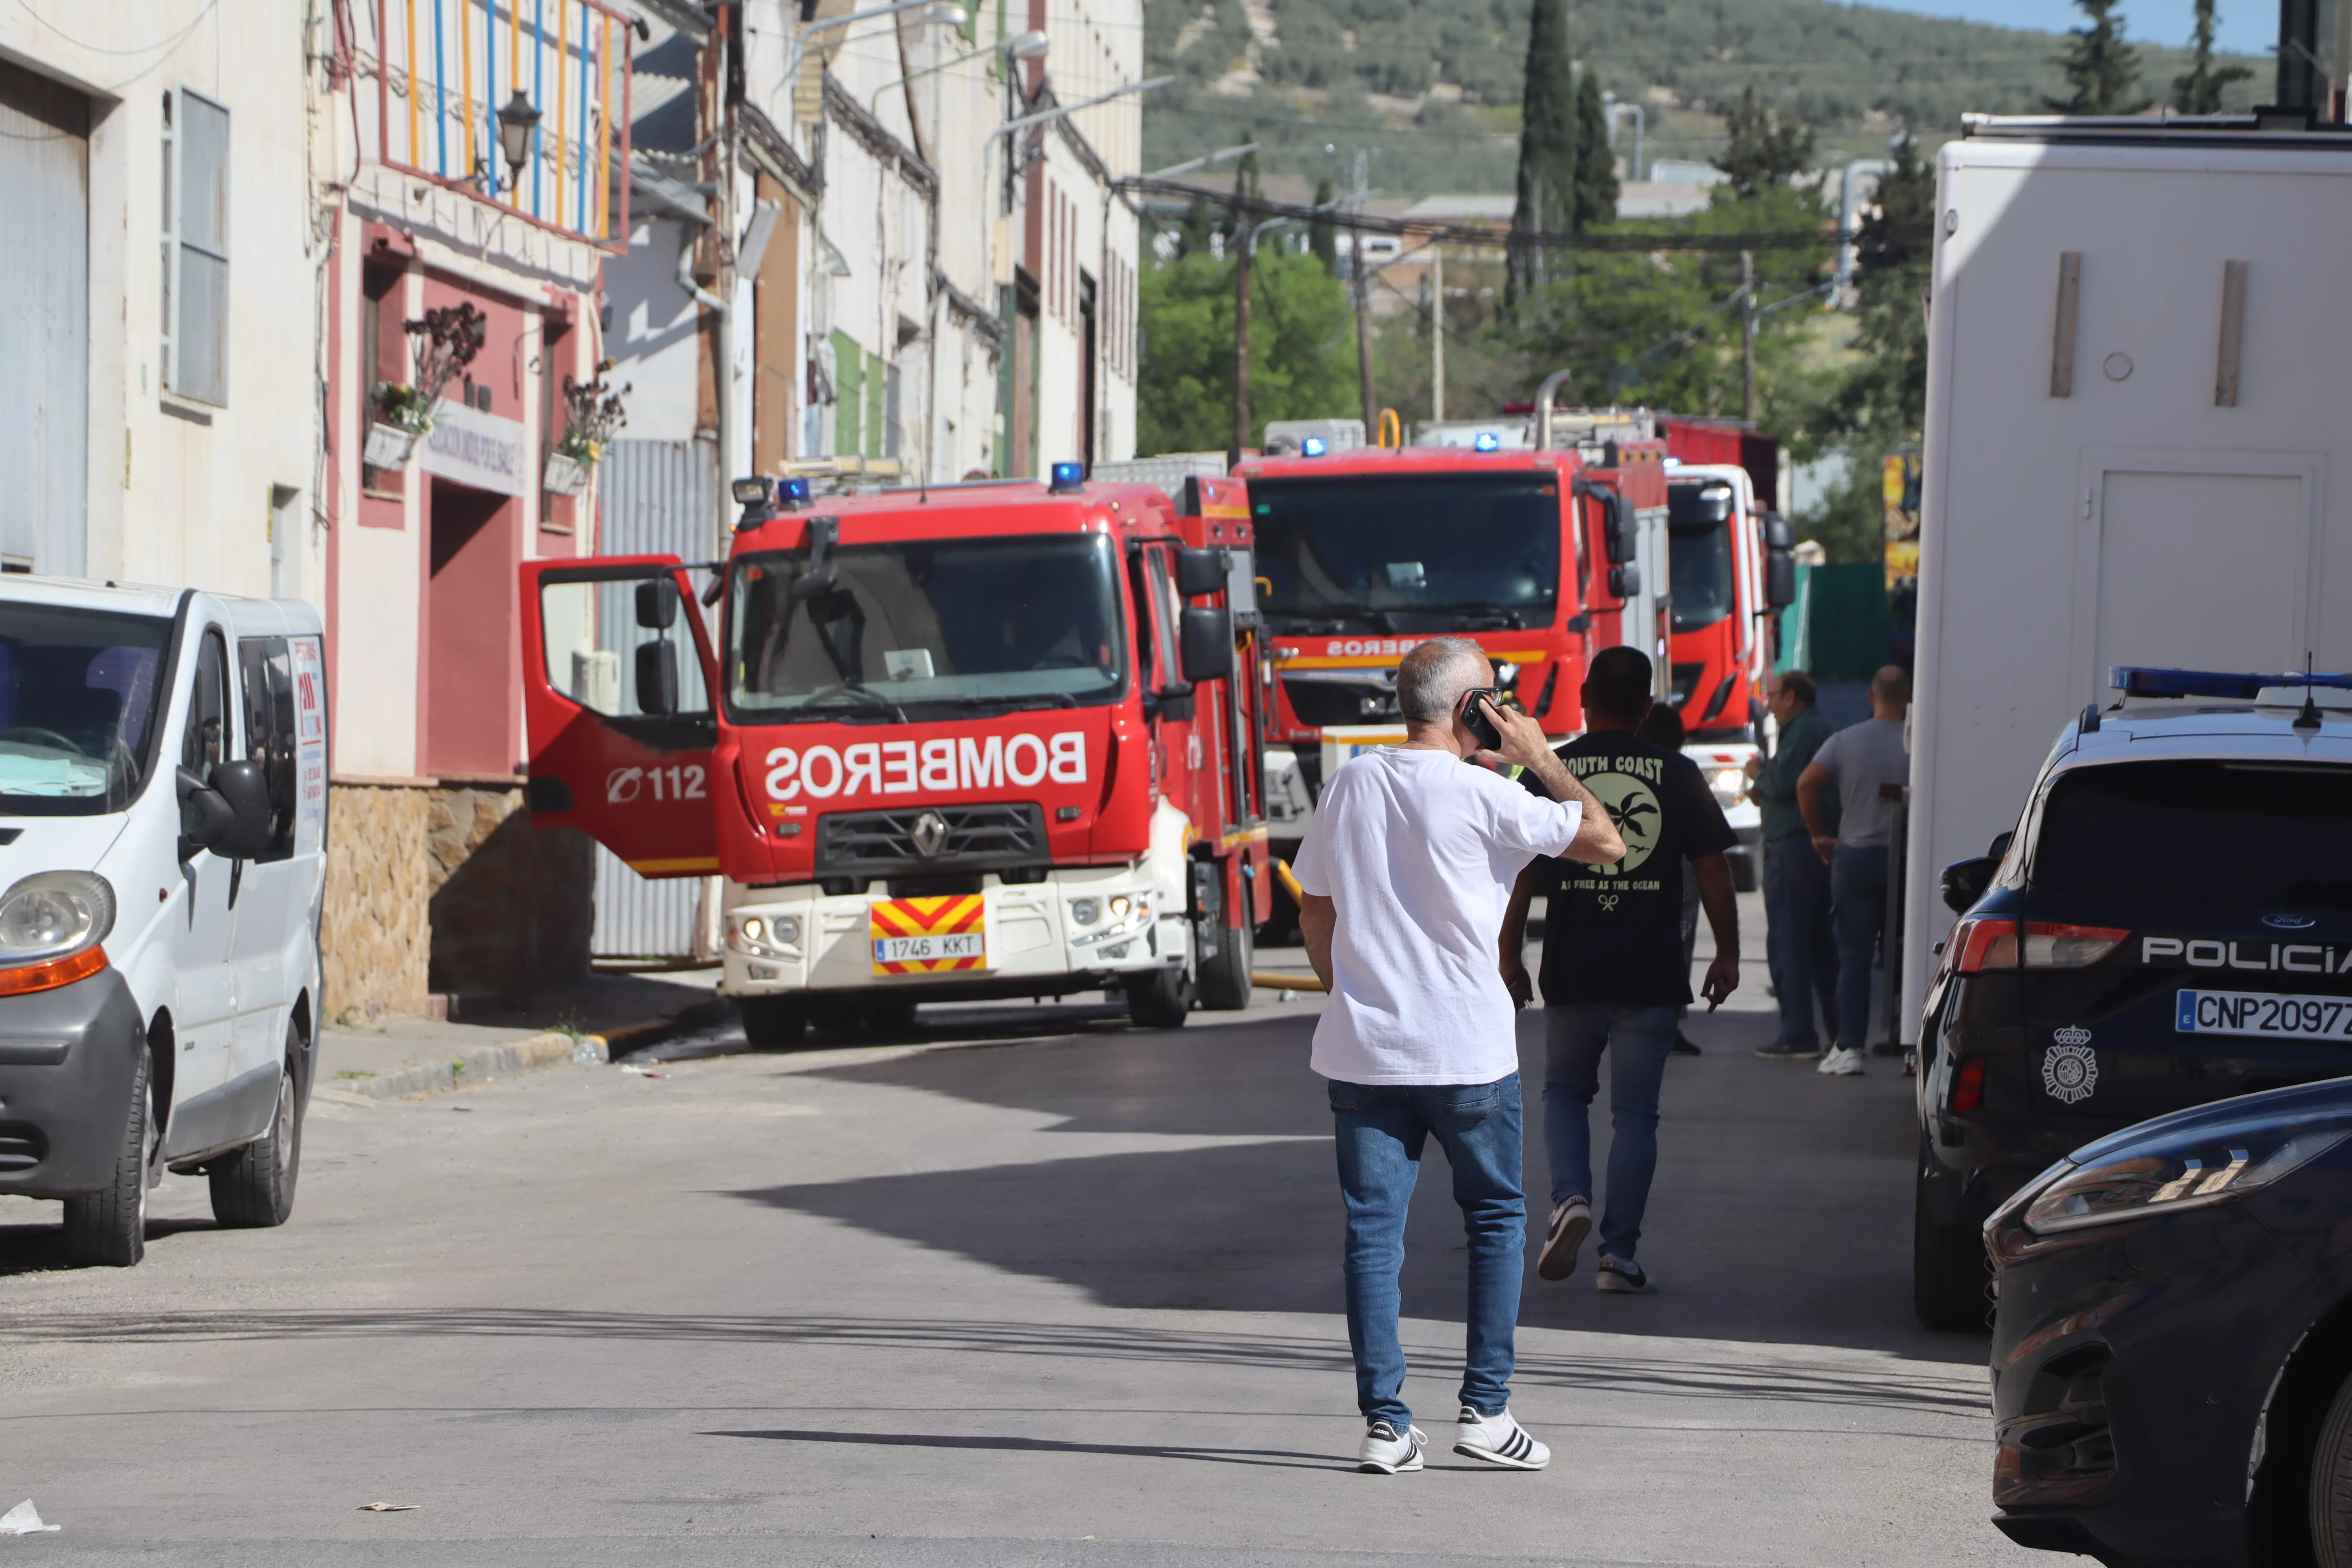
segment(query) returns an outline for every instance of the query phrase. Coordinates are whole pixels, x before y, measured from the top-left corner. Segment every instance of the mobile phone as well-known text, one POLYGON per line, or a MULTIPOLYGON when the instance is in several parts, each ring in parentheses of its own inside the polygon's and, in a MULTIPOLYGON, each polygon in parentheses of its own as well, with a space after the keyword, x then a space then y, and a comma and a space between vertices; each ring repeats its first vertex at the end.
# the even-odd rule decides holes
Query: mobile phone
POLYGON ((1474 688, 1464 695, 1461 711, 1462 721, 1483 748, 1489 751, 1498 751, 1502 744, 1502 737, 1493 720, 1489 718, 1481 703, 1482 699, 1493 700, 1498 705, 1503 693, 1499 687, 1474 688))

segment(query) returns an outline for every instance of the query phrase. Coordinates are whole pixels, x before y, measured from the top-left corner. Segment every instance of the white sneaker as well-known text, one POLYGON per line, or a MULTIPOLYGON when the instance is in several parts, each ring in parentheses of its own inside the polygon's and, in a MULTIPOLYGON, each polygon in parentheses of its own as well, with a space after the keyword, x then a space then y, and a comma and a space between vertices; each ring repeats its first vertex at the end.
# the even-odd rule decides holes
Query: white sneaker
POLYGON ((1402 1435, 1389 1421, 1378 1420, 1370 1424, 1359 1449, 1359 1468, 1361 1472, 1386 1474, 1422 1470, 1427 1437, 1418 1427, 1409 1427, 1402 1435))
POLYGON ((1851 1048, 1837 1048, 1825 1052, 1817 1068, 1817 1072, 1825 1076, 1861 1076, 1864 1070, 1863 1055, 1859 1050, 1851 1048))
POLYGON ((1502 1467, 1529 1470, 1542 1470, 1551 1456, 1547 1446, 1532 1438, 1507 1410, 1488 1417, 1465 1405, 1460 1411, 1454 1452, 1502 1467))

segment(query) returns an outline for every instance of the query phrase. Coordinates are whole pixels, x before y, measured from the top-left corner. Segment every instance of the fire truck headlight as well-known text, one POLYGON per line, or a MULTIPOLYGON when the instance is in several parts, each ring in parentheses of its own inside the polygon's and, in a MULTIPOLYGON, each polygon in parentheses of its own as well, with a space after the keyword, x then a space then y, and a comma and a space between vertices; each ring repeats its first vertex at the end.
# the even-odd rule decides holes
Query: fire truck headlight
POLYGON ((1722 768, 1710 775, 1710 787, 1718 800, 1727 805, 1738 802, 1743 795, 1747 783, 1745 773, 1738 768, 1722 768))
POLYGON ((1109 900, 1109 912, 1114 922, 1123 922, 1132 907, 1132 901, 1127 895, 1117 895, 1109 900))
POLYGON ((1092 927, 1100 919, 1100 906, 1098 900, 1091 898, 1082 898, 1072 900, 1070 908, 1073 921, 1080 927, 1092 927))
MULTIPOLYGON (((1153 915, 1152 899, 1149 893, 1114 895, 1101 901, 1100 911, 1108 917, 1097 929, 1091 929, 1073 939, 1074 944, 1083 948, 1096 948, 1104 943, 1128 942, 1150 928, 1153 915)), ((1074 921, 1083 927, 1093 927, 1097 911, 1096 899, 1073 900, 1071 908, 1074 921)), ((1116 956, 1110 949, 1103 949, 1104 956, 1116 956)))
POLYGON ((754 914, 728 917, 727 938, 729 948, 741 954, 757 958, 796 956, 802 933, 800 918, 789 915, 767 917, 754 914))

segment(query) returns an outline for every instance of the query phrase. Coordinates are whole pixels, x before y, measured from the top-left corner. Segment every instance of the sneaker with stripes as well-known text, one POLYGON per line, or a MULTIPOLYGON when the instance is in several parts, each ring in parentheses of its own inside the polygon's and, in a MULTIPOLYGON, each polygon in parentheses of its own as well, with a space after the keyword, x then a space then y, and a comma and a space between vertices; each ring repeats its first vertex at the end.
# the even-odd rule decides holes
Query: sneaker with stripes
POLYGON ((1549 1447, 1528 1434, 1507 1409, 1491 1416, 1483 1415, 1467 1405, 1461 1407, 1454 1452, 1501 1467, 1538 1471, 1547 1467, 1550 1455, 1549 1447))
POLYGON ((1359 1450, 1359 1470, 1369 1473, 1391 1474, 1422 1470, 1427 1437, 1418 1427, 1408 1426, 1402 1433, 1387 1419, 1370 1422, 1359 1450))

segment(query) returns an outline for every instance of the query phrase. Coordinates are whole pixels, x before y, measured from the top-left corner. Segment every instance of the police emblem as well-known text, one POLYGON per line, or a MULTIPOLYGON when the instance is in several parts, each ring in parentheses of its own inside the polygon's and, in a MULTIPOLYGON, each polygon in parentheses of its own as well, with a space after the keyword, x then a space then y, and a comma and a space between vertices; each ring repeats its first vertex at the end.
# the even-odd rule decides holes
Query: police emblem
POLYGON ((2090 1097, 2095 1089, 2099 1072, 2095 1054, 2089 1045, 2091 1032, 2074 1026, 2053 1031, 2054 1043, 2042 1057, 2042 1074, 2047 1093, 2069 1106, 2090 1097))

